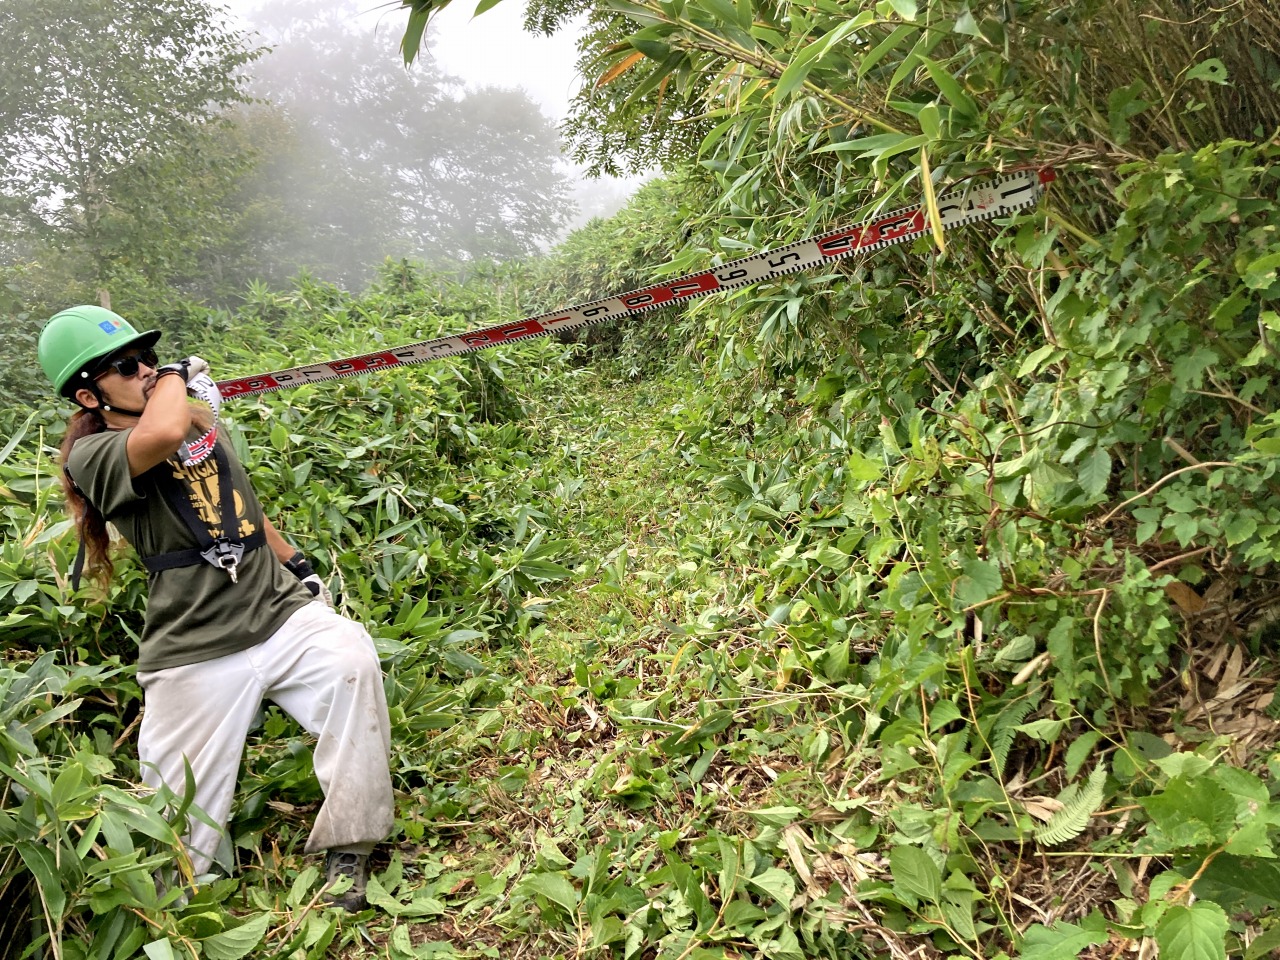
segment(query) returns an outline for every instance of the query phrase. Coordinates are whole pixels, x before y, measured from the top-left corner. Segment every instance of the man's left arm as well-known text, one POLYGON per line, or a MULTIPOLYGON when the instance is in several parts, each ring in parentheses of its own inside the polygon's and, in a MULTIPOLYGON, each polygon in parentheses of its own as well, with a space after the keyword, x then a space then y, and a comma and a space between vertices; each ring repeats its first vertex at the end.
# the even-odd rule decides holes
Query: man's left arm
POLYGON ((281 564, 308 588, 315 598, 323 602, 332 609, 334 605, 331 593, 311 565, 303 553, 288 542, 264 515, 264 530, 267 543, 281 564))
POLYGON ((287 565, 298 551, 296 547, 290 544, 268 519, 264 516, 264 530, 267 544, 272 550, 281 564, 287 565))

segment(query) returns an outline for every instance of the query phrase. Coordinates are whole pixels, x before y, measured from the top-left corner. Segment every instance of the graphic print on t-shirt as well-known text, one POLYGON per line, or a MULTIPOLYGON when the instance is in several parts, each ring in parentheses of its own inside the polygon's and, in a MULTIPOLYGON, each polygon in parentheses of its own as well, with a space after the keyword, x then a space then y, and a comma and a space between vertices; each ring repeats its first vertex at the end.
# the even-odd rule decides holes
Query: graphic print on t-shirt
MULTIPOLYGON (((215 539, 223 536, 218 468, 215 458, 210 458, 186 468, 177 461, 167 461, 173 476, 185 491, 192 506, 201 520, 208 528, 210 535, 215 539)), ((245 503, 239 491, 232 488, 235 515, 238 519, 238 530, 234 537, 242 540, 256 531, 256 527, 245 515, 245 503)))

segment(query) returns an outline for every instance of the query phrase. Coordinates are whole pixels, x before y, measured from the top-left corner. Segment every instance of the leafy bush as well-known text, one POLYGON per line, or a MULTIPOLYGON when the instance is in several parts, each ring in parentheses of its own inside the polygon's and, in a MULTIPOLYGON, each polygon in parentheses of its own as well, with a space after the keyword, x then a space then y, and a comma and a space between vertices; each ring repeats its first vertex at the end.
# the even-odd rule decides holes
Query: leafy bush
MULTIPOLYGON (((546 534, 546 519, 522 490, 520 473, 528 461, 524 435, 511 418, 521 416, 519 393, 548 376, 564 376, 565 348, 549 340, 524 346, 514 354, 468 358, 411 369, 391 379, 347 381, 228 405, 225 429, 250 469, 268 514, 310 557, 349 613, 368 623, 387 660, 400 774, 408 784, 422 783, 414 758, 432 732, 454 723, 452 682, 486 670, 478 655, 509 642, 527 617, 522 598, 569 573, 558 561, 564 547, 546 534)), ((0 731, 0 889, 41 925, 40 940, 62 957, 107 951, 124 958, 163 943, 212 955, 242 956, 265 936, 267 915, 240 923, 218 906, 236 886, 215 885, 183 904, 152 877, 181 869, 180 822, 185 806, 166 820, 167 797, 139 793, 129 727, 141 696, 127 667, 143 612, 145 574, 135 562, 123 562, 106 598, 86 586, 72 598, 64 576, 75 550, 74 535, 58 507, 56 447, 62 428, 58 410, 45 401, 22 421, 0 455, 0 614, 6 650, 0 731)), ((209 357, 216 375, 292 365, 308 358, 368 352, 370 338, 423 339, 461 318, 426 316, 405 291, 359 299, 303 278, 293 291, 275 296, 283 312, 266 316, 253 304, 240 316, 190 310, 165 343, 209 357)), ((285 747, 253 751, 234 827, 242 845, 278 827, 263 822, 264 797, 310 799, 314 789, 295 725, 273 714, 267 732, 285 747)), ((27 928, 19 924, 13 954, 21 955, 27 928)), ((439 279, 455 295, 465 286, 439 279)))

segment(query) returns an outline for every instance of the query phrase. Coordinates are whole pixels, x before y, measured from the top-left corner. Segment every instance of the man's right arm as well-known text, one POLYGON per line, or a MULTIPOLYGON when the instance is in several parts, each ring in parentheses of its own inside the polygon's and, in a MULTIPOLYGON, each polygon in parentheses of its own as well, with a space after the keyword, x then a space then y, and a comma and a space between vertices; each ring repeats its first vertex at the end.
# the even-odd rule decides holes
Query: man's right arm
POLYGON ((186 383, 182 375, 170 374, 157 380, 137 425, 131 431, 125 443, 131 477, 137 477, 173 456, 186 438, 191 426, 191 413, 187 398, 186 383))

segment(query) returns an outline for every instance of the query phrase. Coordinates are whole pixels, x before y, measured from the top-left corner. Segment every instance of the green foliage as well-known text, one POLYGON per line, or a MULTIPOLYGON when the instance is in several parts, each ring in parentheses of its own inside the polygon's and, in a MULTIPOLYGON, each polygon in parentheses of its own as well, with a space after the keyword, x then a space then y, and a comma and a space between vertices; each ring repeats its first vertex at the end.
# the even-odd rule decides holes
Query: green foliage
POLYGON ((82 257, 88 265, 85 280, 104 294, 137 285, 164 286, 218 230, 217 200, 227 192, 238 164, 210 149, 217 137, 219 111, 244 100, 242 69, 256 57, 239 34, 227 29, 209 6, 174 2, 145 3, 134 0, 97 0, 87 3, 8 3, 0 17, 6 52, 0 70, 0 216, 15 232, 36 244, 82 257))
MULTIPOLYGON (((257 489, 278 526, 306 551, 348 611, 368 623, 389 666, 396 740, 404 749, 396 772, 405 784, 421 783, 421 754, 434 734, 455 724, 464 705, 451 686, 488 669, 480 658, 529 627, 525 599, 567 576, 563 545, 548 534, 549 515, 519 490, 529 455, 513 419, 523 415, 518 390, 563 369, 566 349, 553 341, 530 344, 514 355, 483 356, 411 370, 395 381, 348 381, 328 389, 268 397, 242 406, 227 424, 229 435, 258 478, 257 489)), ((58 506, 54 450, 63 425, 47 401, 16 426, 0 457, 0 611, 6 658, 0 716, 0 888, 23 908, 15 915, 16 957, 33 928, 63 957, 102 949, 123 957, 199 951, 204 956, 243 957, 266 936, 269 912, 240 922, 221 905, 237 885, 213 885, 183 904, 152 878, 183 866, 178 836, 187 805, 179 802, 174 825, 162 817, 172 798, 139 794, 129 728, 141 694, 121 662, 130 658, 144 606, 145 571, 124 561, 107 598, 86 586, 73 598, 64 579, 76 545, 58 506)), ((367 351, 370 338, 419 339, 466 324, 462 317, 424 315, 414 305, 414 281, 401 271, 394 298, 379 292, 359 300, 305 278, 290 293, 266 294, 240 319, 211 313, 174 331, 184 347, 214 358, 218 374, 299 361, 308 355, 367 351)), ((309 761, 295 724, 277 714, 267 718, 266 731, 283 748, 253 750, 236 814, 237 843, 257 845, 271 827, 267 804, 314 797, 309 761)), ((439 294, 461 308, 492 310, 492 289, 435 278, 439 294)), ((322 954, 335 929, 307 925, 307 948, 322 954)), ((411 810, 404 829, 421 837, 421 820, 411 810)))
POLYGON ((175 829, 164 812, 170 796, 139 797, 122 777, 114 758, 113 738, 120 733, 119 715, 85 703, 90 696, 101 703, 104 693, 123 695, 115 706, 123 707, 132 696, 127 686, 114 679, 120 665, 60 667, 54 651, 29 662, 0 668, 0 837, 0 892, 12 910, 6 922, 10 937, 26 937, 18 925, 26 912, 42 920, 37 946, 47 944, 54 956, 85 956, 88 943, 129 956, 152 936, 139 916, 115 909, 124 903, 155 911, 172 904, 177 895, 157 887, 154 876, 175 866, 175 829), (68 721, 74 716, 81 720, 75 733, 68 721))
MULTIPOLYGON (((718 189, 676 261, 703 263, 808 235, 883 204, 995 167, 1056 162, 1063 177, 1038 215, 949 235, 935 257, 921 243, 820 277, 800 277, 685 309, 681 340, 707 351, 706 388, 662 425, 700 495, 671 533, 678 543, 666 570, 598 567, 601 584, 675 592, 682 568, 700 585, 686 619, 651 611, 649 622, 673 623, 667 660, 695 642, 727 658, 685 686, 672 682, 616 713, 662 737, 664 764, 630 761, 610 769, 621 802, 651 818, 691 795, 676 786, 682 744, 713 742, 743 760, 762 731, 751 720, 776 708, 767 691, 795 691, 784 724, 807 733, 765 742, 773 771, 834 748, 874 756, 864 778, 883 785, 889 872, 855 886, 891 936, 929 936, 937 949, 983 955, 1018 942, 1020 907, 1007 888, 1038 844, 1087 862, 1117 884, 1117 906, 1077 907, 1027 938, 1028 955, 1070 956, 1111 936, 1151 936, 1175 956, 1222 955, 1260 932, 1249 920, 1269 907, 1201 882, 1242 857, 1236 876, 1267 870, 1273 800, 1256 789, 1266 747, 1225 754, 1203 725, 1215 706, 1170 697, 1175 678, 1227 659, 1231 636, 1273 672, 1271 619, 1250 612, 1273 604, 1274 416, 1275 176, 1278 24, 1262 7, 1189 19, 1182 4, 1021 4, 986 13, 956 2, 731 6, 700 2, 612 4, 633 26, 597 17, 590 76, 601 77, 609 110, 577 119, 595 143, 636 144, 636 157, 661 154, 640 128, 673 149, 692 128, 705 132, 696 159, 718 189), (1103 858, 1133 856, 1134 846, 1179 863, 1148 890, 1103 858), (1193 774, 1162 769, 1191 755, 1204 766, 1193 774), (1112 808, 1137 811, 1107 834, 1112 808)), ((682 953, 708 941, 707 910, 676 870, 683 910, 666 925, 682 953)), ((786 826, 804 815, 794 798, 831 795, 799 773, 761 805, 786 826)), ((771 848, 802 879, 803 841, 771 848)), ((1267 723, 1252 700, 1231 724, 1267 723)), ((617 616, 624 629, 644 631, 645 618, 617 616)), ((831 813, 837 838, 858 829, 831 813)), ((1225 691, 1240 674, 1213 668, 1225 691)), ((569 8, 542 5, 548 23, 569 8)))
MULTIPOLYGON (((275 711, 249 752, 233 830, 247 867, 237 907, 179 911, 138 899, 157 953, 222 936, 212 953, 363 951, 362 929, 387 956, 831 957, 930 954, 1063 958, 1148 937, 1177 960, 1263 954, 1275 947, 1277 805, 1274 700, 1279 437, 1276 334, 1276 19, 1257 2, 1187 20, 1183 3, 1015 3, 984 11, 949 0, 773 6, 696 2, 619 4, 599 28, 629 110, 593 120, 603 143, 650 110, 667 145, 701 129, 700 173, 652 185, 617 219, 593 224, 539 268, 477 266, 465 281, 393 261, 363 298, 302 276, 291 290, 255 286, 241 314, 187 313, 178 336, 229 373, 406 342, 612 292, 648 277, 767 248, 855 217, 881 196, 909 198, 992 167, 1057 162, 1061 178, 1040 210, 834 269, 704 301, 596 342, 617 359, 599 375, 556 341, 265 397, 240 407, 232 435, 259 474, 267 508, 376 637, 388 669, 400 800, 395 853, 378 867, 370 913, 339 930, 310 909, 318 874, 299 855, 307 805, 316 801, 303 736, 275 711)), ((55 416, 40 408, 3 455, 1 615, 24 664, 55 649, 66 672, 117 665, 142 608, 140 576, 127 564, 109 600, 67 604, 58 578, 71 547, 50 502, 55 416)), ((107 923, 79 898, 95 851, 75 849, 56 877, 39 852, 0 851, 40 930, 79 950, 107 923)), ((115 746, 135 693, 126 674, 101 722, 127 778, 128 746, 115 746)), ((42 729, 67 735, 42 762, 75 763, 80 707, 42 729)))
MULTIPOLYGON (((705 178, 692 174, 653 180, 641 187, 621 211, 608 219, 598 218, 569 234, 549 255, 529 263, 524 291, 527 313, 538 313, 587 302, 642 287, 663 276, 678 276, 690 270, 689 258, 679 256, 685 239, 698 227, 700 201, 709 194, 705 178)), ((622 323, 599 325, 577 334, 577 340, 587 347, 593 360, 609 360, 619 375, 631 380, 651 370, 667 366, 697 348, 688 338, 700 338, 697 324, 684 321, 685 311, 668 310, 622 323)))

